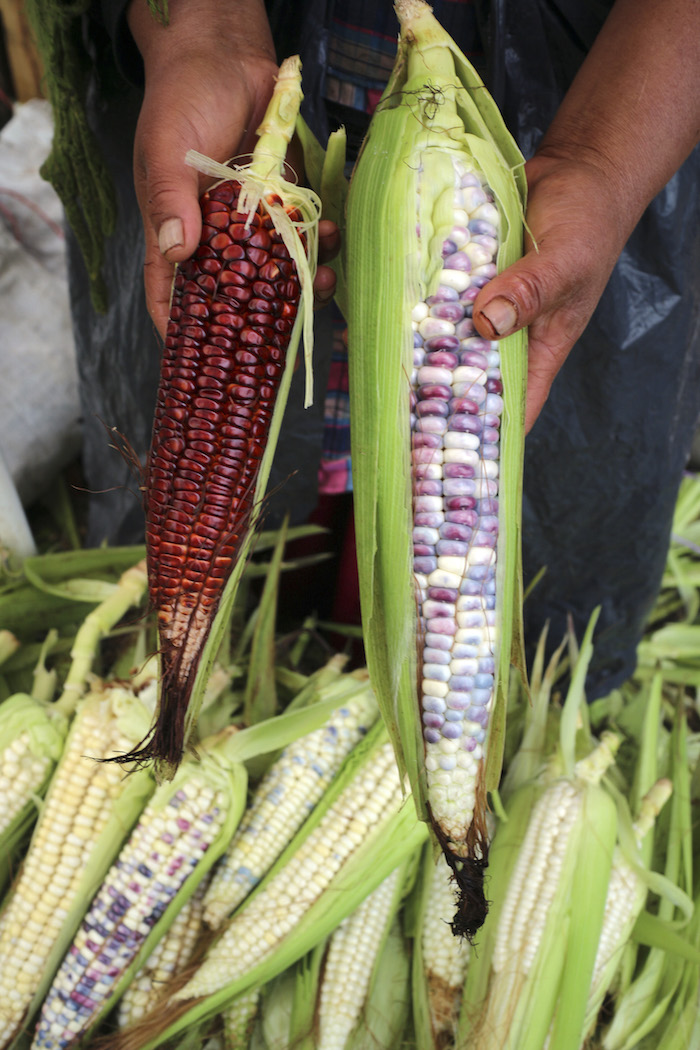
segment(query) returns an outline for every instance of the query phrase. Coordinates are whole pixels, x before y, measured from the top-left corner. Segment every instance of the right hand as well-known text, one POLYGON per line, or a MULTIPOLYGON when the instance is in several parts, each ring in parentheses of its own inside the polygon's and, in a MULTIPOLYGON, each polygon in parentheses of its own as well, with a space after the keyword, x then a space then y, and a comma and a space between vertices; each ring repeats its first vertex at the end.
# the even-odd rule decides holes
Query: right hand
POLYGON ((223 5, 215 0, 176 0, 170 3, 170 23, 164 27, 151 15, 145 0, 132 0, 127 16, 131 32, 143 58, 145 71, 145 94, 137 126, 134 149, 134 183, 144 225, 146 250, 144 274, 147 308, 161 336, 166 332, 174 264, 188 258, 198 245, 202 228, 198 198, 206 186, 206 179, 183 162, 187 150, 194 149, 221 162, 253 151, 257 131, 273 89, 277 68, 271 35, 262 0, 237 0, 223 5))

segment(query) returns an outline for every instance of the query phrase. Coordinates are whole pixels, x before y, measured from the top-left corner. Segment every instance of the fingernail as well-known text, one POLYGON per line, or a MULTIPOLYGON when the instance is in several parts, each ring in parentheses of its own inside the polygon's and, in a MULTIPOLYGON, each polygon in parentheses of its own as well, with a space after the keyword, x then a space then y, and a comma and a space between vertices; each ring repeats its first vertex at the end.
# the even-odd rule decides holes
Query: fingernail
POLYGON ((165 219, 159 230, 158 237, 159 250, 164 256, 169 251, 174 248, 183 246, 184 240, 184 230, 182 220, 178 217, 165 219))
POLYGON ((491 325, 497 335, 504 335, 513 329, 517 323, 517 314, 515 309, 511 302, 503 298, 497 297, 490 301, 481 311, 482 314, 491 325))

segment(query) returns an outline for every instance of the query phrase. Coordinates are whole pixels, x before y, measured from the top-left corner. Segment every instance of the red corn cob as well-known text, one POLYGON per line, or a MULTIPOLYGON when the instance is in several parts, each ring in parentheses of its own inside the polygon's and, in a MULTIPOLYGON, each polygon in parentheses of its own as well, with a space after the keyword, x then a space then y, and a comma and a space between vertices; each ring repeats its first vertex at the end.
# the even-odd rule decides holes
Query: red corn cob
MULTIPOLYGON (((241 170, 241 178, 222 181, 201 197, 203 224, 200 245, 192 257, 178 268, 175 278, 146 477, 146 535, 150 596, 157 613, 162 674, 159 719, 141 749, 125 758, 153 759, 171 775, 183 755, 186 732, 186 715, 202 652, 224 589, 255 517, 260 469, 301 297, 301 281, 289 245, 288 229, 297 228, 297 249, 303 255, 311 238, 298 233, 305 220, 299 207, 283 205, 279 174, 285 150, 270 163, 270 122, 259 129, 264 162, 261 166, 257 148, 249 168, 241 170), (281 210, 288 218, 280 224, 281 210)), ((299 67, 296 59, 296 88, 299 99, 299 67)), ((284 114, 290 133, 295 121, 284 114)), ((279 122, 271 122, 279 139, 279 122)), ((276 94, 284 77, 281 69, 276 94)))

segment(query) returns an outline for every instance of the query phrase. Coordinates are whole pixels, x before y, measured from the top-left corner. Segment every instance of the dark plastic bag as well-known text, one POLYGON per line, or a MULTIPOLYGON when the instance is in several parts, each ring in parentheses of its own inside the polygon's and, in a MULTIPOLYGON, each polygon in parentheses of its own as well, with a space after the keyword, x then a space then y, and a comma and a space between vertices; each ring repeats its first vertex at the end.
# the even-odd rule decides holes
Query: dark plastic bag
MULTIPOLYGON (((525 605, 526 631, 530 652, 548 619, 552 646, 559 643, 571 613, 579 639, 594 608, 601 604, 589 681, 589 700, 620 684, 634 669, 636 645, 659 588, 668 546, 674 505, 700 411, 700 155, 697 149, 647 209, 625 248, 593 318, 556 379, 546 406, 526 442, 523 525, 525 583, 544 566, 547 572, 525 605)), ((532 155, 603 22, 607 5, 571 0, 493 0, 490 75, 493 93, 526 156, 532 155)))

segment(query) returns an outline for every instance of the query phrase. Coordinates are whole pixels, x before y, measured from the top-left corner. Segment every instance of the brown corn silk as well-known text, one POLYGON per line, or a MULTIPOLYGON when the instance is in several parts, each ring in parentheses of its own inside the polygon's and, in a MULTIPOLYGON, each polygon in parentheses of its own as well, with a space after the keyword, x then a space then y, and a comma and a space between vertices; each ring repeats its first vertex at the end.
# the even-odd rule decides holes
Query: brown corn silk
MULTIPOLYGON (((183 756, 191 720, 188 707, 206 642, 227 582, 246 546, 259 506, 262 488, 261 469, 290 352, 296 350, 295 323, 300 310, 302 278, 311 279, 305 252, 312 250, 314 216, 299 203, 304 191, 289 184, 289 198, 281 174, 301 95, 298 58, 293 60, 292 97, 283 106, 277 96, 285 77, 283 64, 273 98, 284 127, 268 108, 252 163, 205 192, 200 201, 203 224, 200 244, 192 257, 178 267, 174 280, 146 478, 146 537, 150 598, 157 612, 161 666, 161 690, 158 718, 148 737, 128 759, 154 759, 162 775, 170 776, 183 756)), ((231 170, 210 162, 200 165, 208 174, 231 170)))

